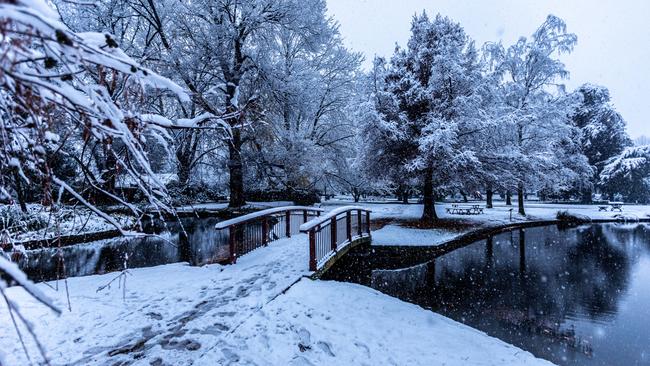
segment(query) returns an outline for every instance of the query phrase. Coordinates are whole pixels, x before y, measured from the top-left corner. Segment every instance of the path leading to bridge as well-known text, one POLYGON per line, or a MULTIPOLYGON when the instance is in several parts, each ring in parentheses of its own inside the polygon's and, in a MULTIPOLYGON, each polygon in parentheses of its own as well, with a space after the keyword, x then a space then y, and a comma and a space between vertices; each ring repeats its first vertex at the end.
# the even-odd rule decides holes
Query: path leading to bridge
MULTIPOLYGON (((116 280, 106 289, 97 292, 99 287, 105 285, 116 277, 116 273, 94 276, 72 278, 68 280, 72 311, 66 311, 58 318, 33 301, 20 288, 11 288, 8 292, 36 325, 37 335, 48 351, 53 365, 105 365, 140 363, 189 365, 207 351, 225 363, 237 356, 238 344, 229 344, 228 338, 241 324, 302 277, 308 274, 308 235, 302 234, 289 238, 281 239, 240 258, 236 265, 192 267, 182 263, 148 268, 134 269, 126 277, 126 289, 116 280)), ((4 307, 0 304, 0 327, 3 335, 0 339, 0 347, 9 365, 27 364, 4 307)), ((37 285, 63 309, 68 309, 63 282, 59 282, 59 292, 43 284, 37 285)), ((32 356, 38 355, 34 344, 29 343, 32 356)))

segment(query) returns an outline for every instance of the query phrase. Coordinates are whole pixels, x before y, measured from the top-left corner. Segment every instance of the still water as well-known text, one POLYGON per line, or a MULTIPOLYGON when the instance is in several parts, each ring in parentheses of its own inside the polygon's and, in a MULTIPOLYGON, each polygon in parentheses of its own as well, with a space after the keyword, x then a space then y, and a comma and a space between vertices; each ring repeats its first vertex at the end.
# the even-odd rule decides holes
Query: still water
POLYGON ((227 231, 216 231, 213 226, 221 219, 213 218, 189 218, 182 221, 182 226, 176 222, 167 223, 164 231, 157 236, 134 237, 120 237, 58 248, 31 250, 17 262, 19 266, 33 281, 43 281, 61 278, 105 273, 130 268, 146 267, 179 262, 187 262, 194 265, 227 261, 229 254, 227 231))
MULTIPOLYGON (((351 276, 346 279, 365 284, 391 295, 433 310, 529 351, 535 355, 561 365, 650 365, 650 226, 643 224, 597 224, 564 229, 553 226, 524 229, 500 234, 439 256, 422 265, 399 270, 381 270, 374 259, 367 275, 351 276)), ((352 261, 356 267, 364 262, 352 261)))

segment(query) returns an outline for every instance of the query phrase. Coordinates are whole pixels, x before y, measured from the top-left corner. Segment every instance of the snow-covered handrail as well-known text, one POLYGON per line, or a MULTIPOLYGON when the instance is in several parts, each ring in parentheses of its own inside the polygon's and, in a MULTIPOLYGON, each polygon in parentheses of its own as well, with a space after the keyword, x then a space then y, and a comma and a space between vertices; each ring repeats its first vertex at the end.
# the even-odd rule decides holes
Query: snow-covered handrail
POLYGON ((339 249, 348 245, 361 238, 370 237, 370 216, 371 210, 360 206, 344 206, 333 210, 324 215, 305 222, 300 227, 300 231, 304 233, 308 233, 309 239, 309 267, 310 271, 315 271, 326 262, 330 258, 337 253, 339 249))
POLYGON ((219 230, 227 228, 234 225, 239 225, 246 222, 266 216, 289 211, 301 211, 320 212, 324 212, 325 210, 320 208, 304 206, 285 206, 283 207, 279 207, 263 210, 240 216, 227 220, 219 222, 215 225, 215 229, 219 230))
POLYGON ((270 242, 285 237, 291 237, 291 235, 299 233, 299 225, 308 221, 315 216, 319 216, 324 210, 320 208, 304 206, 283 206, 259 211, 220 222, 215 225, 215 229, 219 231, 221 236, 227 234, 230 256, 229 263, 235 263, 238 257, 266 245, 270 242))
POLYGON ((343 213, 346 213, 350 211, 361 211, 371 213, 371 210, 361 206, 344 206, 328 212, 327 214, 315 218, 305 223, 300 226, 300 232, 307 232, 313 228, 328 222, 333 218, 343 213))

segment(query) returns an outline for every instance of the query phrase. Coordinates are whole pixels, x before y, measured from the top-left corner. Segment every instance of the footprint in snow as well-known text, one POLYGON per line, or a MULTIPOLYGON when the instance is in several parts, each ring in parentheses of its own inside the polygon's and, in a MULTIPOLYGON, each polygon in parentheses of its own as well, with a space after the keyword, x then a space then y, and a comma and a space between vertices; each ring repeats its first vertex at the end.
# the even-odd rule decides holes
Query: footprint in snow
POLYGON ((331 345, 329 342, 319 341, 318 343, 317 341, 317 346, 324 352, 330 356, 335 358, 335 354, 332 352, 331 345))

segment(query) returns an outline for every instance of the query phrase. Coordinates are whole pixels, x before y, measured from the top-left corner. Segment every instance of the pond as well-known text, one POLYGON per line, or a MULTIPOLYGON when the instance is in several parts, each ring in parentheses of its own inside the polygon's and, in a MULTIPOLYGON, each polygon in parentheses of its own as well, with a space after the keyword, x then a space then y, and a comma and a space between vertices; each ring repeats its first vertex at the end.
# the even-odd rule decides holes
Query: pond
POLYGON ((19 266, 33 281, 45 281, 59 278, 99 274, 130 268, 146 267, 179 262, 187 262, 194 265, 227 261, 229 254, 227 230, 221 232, 214 229, 214 225, 222 219, 215 218, 185 218, 181 221, 186 234, 181 235, 181 225, 177 222, 168 222, 164 232, 156 236, 134 237, 121 237, 62 247, 61 249, 55 248, 31 250, 17 262, 19 266))
POLYGON ((381 270, 392 266, 372 257, 372 251, 355 255, 332 270, 329 278, 358 282, 409 302, 415 303, 485 332, 559 365, 650 365, 650 226, 643 224, 596 224, 564 229, 553 226, 521 229, 499 234, 438 256, 421 265, 397 270, 381 270))

